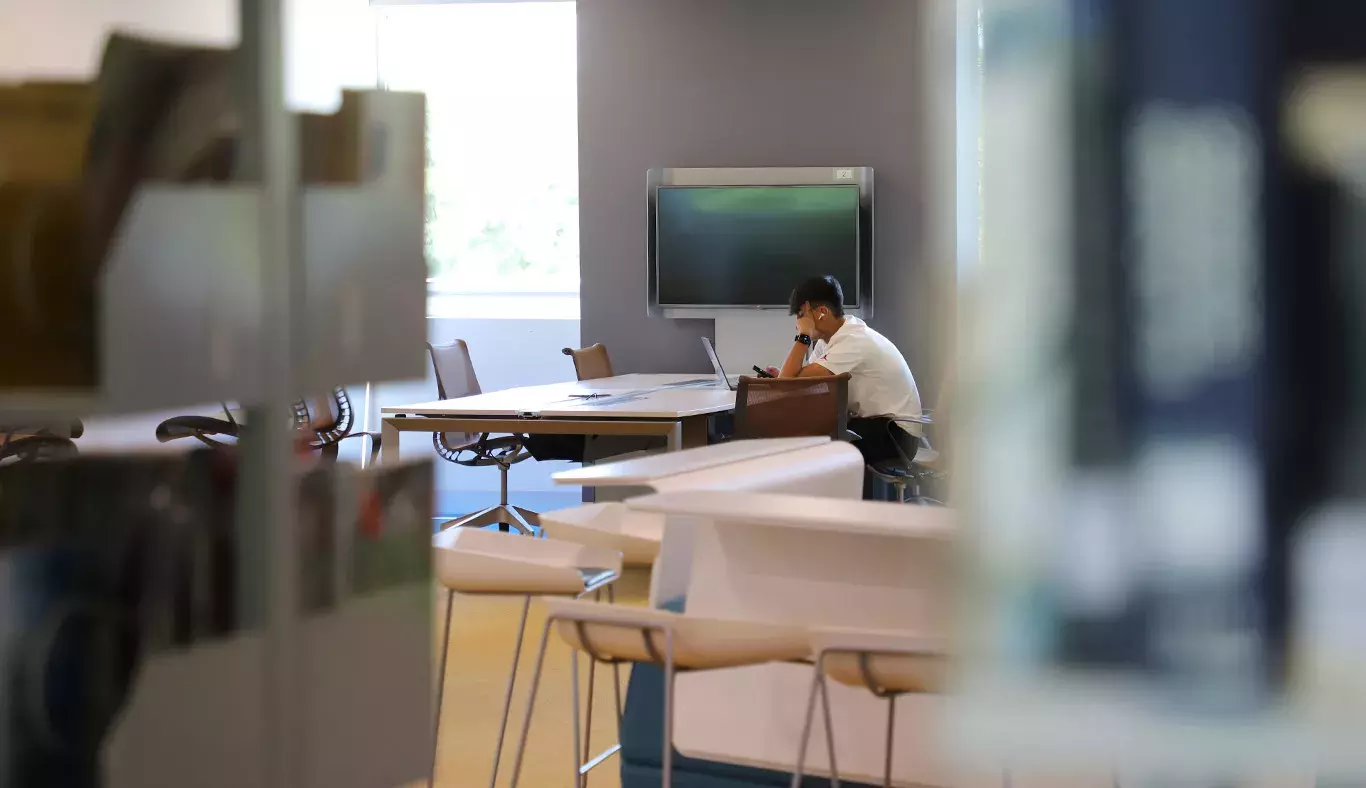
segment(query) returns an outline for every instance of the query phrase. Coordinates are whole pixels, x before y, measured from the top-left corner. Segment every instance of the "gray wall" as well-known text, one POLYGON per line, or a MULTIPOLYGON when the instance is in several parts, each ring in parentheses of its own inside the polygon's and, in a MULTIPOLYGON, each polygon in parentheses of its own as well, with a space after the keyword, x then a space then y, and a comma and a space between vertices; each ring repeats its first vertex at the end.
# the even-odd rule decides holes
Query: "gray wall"
POLYGON ((927 241, 925 204, 935 183, 928 166, 923 92, 926 47, 922 21, 924 0, 578 0, 582 339, 607 343, 617 370, 642 372, 707 371, 709 367, 696 338, 712 331, 712 321, 649 319, 645 313, 645 174, 650 167, 867 165, 876 168, 876 327, 896 342, 908 357, 928 404, 933 403, 954 318, 952 290, 936 295, 952 277, 952 255, 934 265, 927 257, 941 257, 927 241))

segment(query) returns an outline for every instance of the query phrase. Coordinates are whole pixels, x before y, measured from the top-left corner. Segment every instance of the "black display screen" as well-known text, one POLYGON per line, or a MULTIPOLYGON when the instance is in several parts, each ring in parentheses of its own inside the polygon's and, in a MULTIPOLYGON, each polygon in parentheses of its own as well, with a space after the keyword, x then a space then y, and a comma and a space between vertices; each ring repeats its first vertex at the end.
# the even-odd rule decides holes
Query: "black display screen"
POLYGON ((657 193, 656 238, 657 295, 660 306, 786 306, 792 289, 806 278, 830 274, 843 285, 846 307, 857 307, 859 258, 859 187, 852 185, 788 186, 661 187, 657 193))

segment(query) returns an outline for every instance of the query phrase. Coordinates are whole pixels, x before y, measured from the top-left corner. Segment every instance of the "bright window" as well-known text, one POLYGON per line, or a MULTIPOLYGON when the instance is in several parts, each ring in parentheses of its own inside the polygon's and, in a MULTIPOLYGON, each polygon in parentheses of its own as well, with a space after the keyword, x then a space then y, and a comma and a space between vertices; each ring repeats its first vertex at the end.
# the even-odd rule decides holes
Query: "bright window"
POLYGON ((427 95, 428 109, 426 249, 433 293, 577 293, 579 285, 576 58, 575 4, 571 2, 500 2, 386 7, 378 11, 378 55, 380 83, 392 89, 421 91, 427 95))

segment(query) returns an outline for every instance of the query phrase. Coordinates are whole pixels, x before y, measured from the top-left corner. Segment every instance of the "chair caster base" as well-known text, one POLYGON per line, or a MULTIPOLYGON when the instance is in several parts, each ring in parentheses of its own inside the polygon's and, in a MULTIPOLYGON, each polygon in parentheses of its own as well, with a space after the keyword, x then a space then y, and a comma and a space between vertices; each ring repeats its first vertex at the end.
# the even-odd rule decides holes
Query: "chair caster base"
POLYGON ((535 512, 518 506, 507 504, 498 504, 442 524, 441 529, 470 527, 481 528, 493 525, 499 525, 522 534, 536 534, 540 527, 539 515, 535 512))

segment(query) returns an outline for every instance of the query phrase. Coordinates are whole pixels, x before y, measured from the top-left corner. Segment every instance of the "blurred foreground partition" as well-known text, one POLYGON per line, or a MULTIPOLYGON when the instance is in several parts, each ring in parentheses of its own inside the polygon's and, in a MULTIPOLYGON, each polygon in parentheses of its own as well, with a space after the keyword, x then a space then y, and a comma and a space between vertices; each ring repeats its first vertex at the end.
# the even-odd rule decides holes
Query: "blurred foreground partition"
POLYGON ((1366 180, 1366 5, 1315 0, 982 0, 982 260, 965 285, 967 316, 960 346, 964 398, 960 478, 970 526, 961 704, 954 718, 955 743, 970 755, 1003 763, 1101 767, 1125 772, 1236 780, 1288 769, 1358 779, 1365 776, 1366 618, 1360 567, 1366 566, 1366 308, 1363 190, 1366 180))
POLYGON ((295 401, 342 384, 422 377, 425 330, 425 102, 421 95, 372 90, 346 91, 331 115, 299 115, 285 105, 287 1, 239 0, 240 29, 235 48, 212 48, 128 33, 121 23, 141 13, 154 30, 183 18, 155 4, 58 2, 33 13, 4 14, 24 34, 79 50, 108 17, 97 74, 45 74, 49 64, 4 63, 16 81, 0 85, 0 444, 40 438, 63 449, 0 454, 0 786, 388 787, 426 777, 430 752, 430 600, 431 469, 429 464, 360 470, 341 464, 313 465, 297 445, 295 401), (80 455, 82 418, 177 408, 230 400, 245 413, 238 445, 201 453, 80 455))

